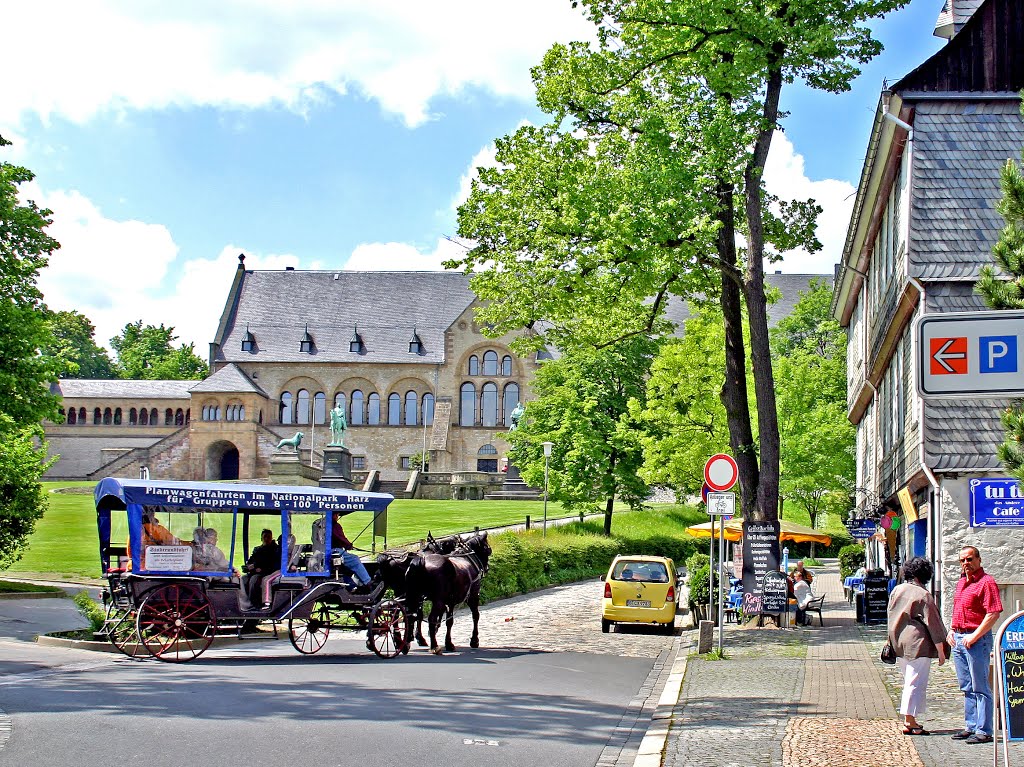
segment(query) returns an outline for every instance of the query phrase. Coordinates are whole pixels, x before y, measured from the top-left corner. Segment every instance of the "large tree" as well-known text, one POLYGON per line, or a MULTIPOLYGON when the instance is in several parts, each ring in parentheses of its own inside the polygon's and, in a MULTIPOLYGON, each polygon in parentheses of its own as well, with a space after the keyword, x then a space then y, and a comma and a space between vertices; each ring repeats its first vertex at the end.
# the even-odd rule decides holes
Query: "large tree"
MULTIPOLYGON (((58 419, 58 399, 49 392, 49 384, 56 381, 57 367, 53 359, 41 355, 40 350, 53 340, 46 320, 47 312, 36 284, 39 272, 47 264, 49 255, 60 245, 44 231, 50 223, 50 211, 39 208, 33 201, 21 202, 18 186, 32 180, 33 174, 25 168, 0 161, 0 570, 17 560, 37 520, 45 511, 46 503, 39 480, 45 468, 46 447, 39 424, 43 418, 58 419)), ((0 137, 0 148, 10 143, 0 137)))
POLYGON ((535 486, 543 486, 545 465, 542 447, 544 441, 554 442, 550 464, 553 472, 548 494, 570 508, 590 508, 599 503, 605 505, 604 533, 610 535, 614 502, 616 498, 637 509, 649 494, 649 488, 637 474, 643 459, 638 428, 628 413, 630 400, 644 401, 644 382, 657 344, 644 336, 637 336, 601 349, 573 348, 557 360, 545 362, 538 372, 531 386, 538 397, 527 404, 525 417, 509 435, 514 463, 521 469, 524 480, 535 486))
POLYGON ((812 246, 816 205, 772 200, 764 192, 762 175, 773 135, 780 125, 779 100, 784 84, 798 80, 829 91, 844 91, 857 73, 856 62, 866 61, 881 48, 862 24, 868 18, 903 4, 901 0, 775 0, 753 3, 743 0, 580 0, 598 29, 600 45, 554 46, 534 72, 539 104, 552 118, 545 126, 524 128, 497 143, 498 168, 482 170, 467 203, 460 208, 460 232, 478 243, 465 257, 449 264, 477 272, 472 287, 488 304, 480 315, 499 332, 532 325, 560 344, 605 344, 633 334, 655 333, 668 295, 688 296, 698 292, 720 297, 725 329, 726 373, 722 396, 728 419, 731 448, 739 463, 742 505, 747 518, 770 519, 777 515, 780 449, 764 287, 764 258, 797 245, 812 246), (759 435, 756 442, 747 392, 747 348, 743 336, 743 303, 747 309, 759 435))
POLYGON ((140 320, 126 324, 120 334, 111 339, 111 344, 117 355, 116 366, 120 377, 131 379, 152 379, 175 380, 202 379, 208 375, 208 365, 194 353, 194 344, 189 344, 176 347, 172 344, 177 338, 172 327, 145 325, 140 320))
MULTIPOLYGON (((992 309, 1024 309, 1024 173, 1019 165, 1011 159, 1007 161, 1001 173, 1001 184, 1003 195, 996 207, 1006 223, 993 250, 994 265, 984 265, 976 288, 992 309)), ((1015 477, 1024 482, 1024 402, 1016 401, 1003 412, 1002 419, 1007 437, 997 452, 999 458, 1015 477)))
POLYGON ((54 312, 49 318, 49 326, 53 336, 52 343, 42 346, 42 353, 56 360, 60 366, 59 374, 62 378, 107 379, 115 377, 113 364, 107 351, 98 345, 95 340, 95 328, 86 316, 75 310, 54 312))

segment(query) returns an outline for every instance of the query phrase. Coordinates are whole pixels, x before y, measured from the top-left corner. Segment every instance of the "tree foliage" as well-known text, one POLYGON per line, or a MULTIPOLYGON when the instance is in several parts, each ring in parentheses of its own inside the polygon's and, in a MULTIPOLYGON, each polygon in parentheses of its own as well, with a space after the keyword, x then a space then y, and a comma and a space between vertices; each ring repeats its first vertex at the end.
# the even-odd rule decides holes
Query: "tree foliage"
POLYGON ((762 176, 772 137, 780 122, 779 99, 783 85, 800 78, 817 89, 845 91, 861 63, 881 49, 862 22, 901 4, 903 0, 774 0, 753 4, 740 0, 579 0, 598 30, 599 45, 555 45, 533 71, 539 105, 551 118, 543 127, 527 126, 496 143, 498 168, 482 169, 468 200, 459 210, 459 232, 477 243, 465 257, 447 264, 473 274, 473 290, 486 301, 480 318, 500 333, 530 326, 539 331, 531 342, 602 346, 630 336, 664 333, 663 310, 671 295, 720 297, 725 328, 726 372, 722 394, 729 425, 730 445, 740 465, 743 508, 753 519, 774 517, 778 492, 779 440, 767 323, 763 260, 799 244, 814 250, 813 225, 818 208, 812 201, 773 201, 763 190, 762 176), (744 300, 748 309, 751 363, 760 429, 755 443, 747 390, 747 354, 741 311, 744 300), (746 250, 736 250, 739 234, 744 235, 746 250))
POLYGON ((120 334, 111 339, 111 344, 117 354, 116 367, 121 378, 136 379, 187 380, 205 378, 209 372, 207 364, 194 353, 194 343, 176 347, 172 345, 177 338, 172 327, 145 325, 139 320, 133 323, 126 324, 120 334))
MULTIPOLYGON (((1024 173, 1019 165, 1011 159, 1007 161, 1001 173, 1001 186, 1003 195, 996 208, 1006 222, 993 249, 994 264, 982 267, 976 289, 984 298, 988 306, 994 309, 1024 309, 1024 173)), ((1001 414, 1006 437, 997 450, 998 458, 1016 478, 1024 482, 1024 402, 1015 401, 1001 414)))
POLYGON ((545 460, 542 445, 546 440, 554 443, 549 464, 549 496, 570 508, 590 508, 599 503, 605 506, 604 534, 610 535, 612 507, 616 498, 633 508, 640 508, 650 489, 638 475, 642 457, 638 426, 629 415, 629 400, 644 401, 644 381, 657 345, 645 336, 637 336, 599 350, 583 348, 571 349, 559 359, 547 362, 539 369, 532 385, 537 398, 527 403, 525 415, 516 429, 509 433, 513 460, 527 483, 539 487, 544 485, 545 460))
MULTIPOLYGON (((49 392, 48 384, 56 380, 57 366, 53 359, 40 355, 40 350, 53 341, 47 322, 47 312, 36 284, 39 272, 47 264, 49 255, 60 245, 44 231, 50 223, 50 211, 40 208, 33 202, 21 203, 17 186, 32 180, 33 174, 27 169, 0 161, 0 570, 18 560, 37 519, 45 512, 46 502, 39 479, 49 464, 45 463, 46 447, 39 424, 42 418, 59 418, 57 398, 49 392)), ((0 148, 10 144, 0 136, 0 148)))
POLYGON ((60 378, 99 379, 116 378, 113 364, 106 350, 95 343, 95 328, 86 316, 76 311, 54 311, 47 320, 54 340, 42 348, 42 354, 57 361, 60 378))

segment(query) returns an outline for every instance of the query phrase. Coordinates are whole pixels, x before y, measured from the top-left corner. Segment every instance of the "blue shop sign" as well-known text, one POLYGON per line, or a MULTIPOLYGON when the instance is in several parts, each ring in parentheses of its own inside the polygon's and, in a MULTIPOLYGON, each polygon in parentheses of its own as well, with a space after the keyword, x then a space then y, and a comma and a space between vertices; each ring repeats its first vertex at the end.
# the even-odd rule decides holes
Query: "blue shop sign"
POLYGON ((863 540, 871 538, 877 530, 877 524, 872 520, 862 520, 859 525, 849 528, 852 537, 859 540, 863 540))
POLYGON ((1024 526, 1024 494, 1017 479, 970 479, 970 526, 975 527, 1000 526, 1024 526))

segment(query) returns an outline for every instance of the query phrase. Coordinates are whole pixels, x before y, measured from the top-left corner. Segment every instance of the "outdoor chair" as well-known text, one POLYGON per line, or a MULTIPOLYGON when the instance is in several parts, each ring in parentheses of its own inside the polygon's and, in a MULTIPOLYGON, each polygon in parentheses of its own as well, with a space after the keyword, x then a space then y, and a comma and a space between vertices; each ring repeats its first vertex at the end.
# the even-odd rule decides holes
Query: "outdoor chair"
POLYGON ((808 615, 811 613, 817 613, 819 620, 819 625, 823 626, 822 608, 825 596, 821 596, 810 600, 804 610, 808 615))

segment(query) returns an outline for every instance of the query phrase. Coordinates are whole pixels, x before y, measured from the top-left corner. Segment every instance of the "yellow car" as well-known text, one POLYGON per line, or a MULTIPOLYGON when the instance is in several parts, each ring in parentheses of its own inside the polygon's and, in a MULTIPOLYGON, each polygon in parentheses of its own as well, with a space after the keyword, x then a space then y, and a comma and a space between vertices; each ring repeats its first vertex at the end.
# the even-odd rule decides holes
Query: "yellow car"
POLYGON ((663 627, 664 633, 673 634, 676 609, 676 596, 677 590, 675 566, 670 558, 655 556, 631 556, 619 555, 613 560, 604 581, 604 595, 602 609, 602 631, 607 633, 615 623, 655 624, 663 627))

